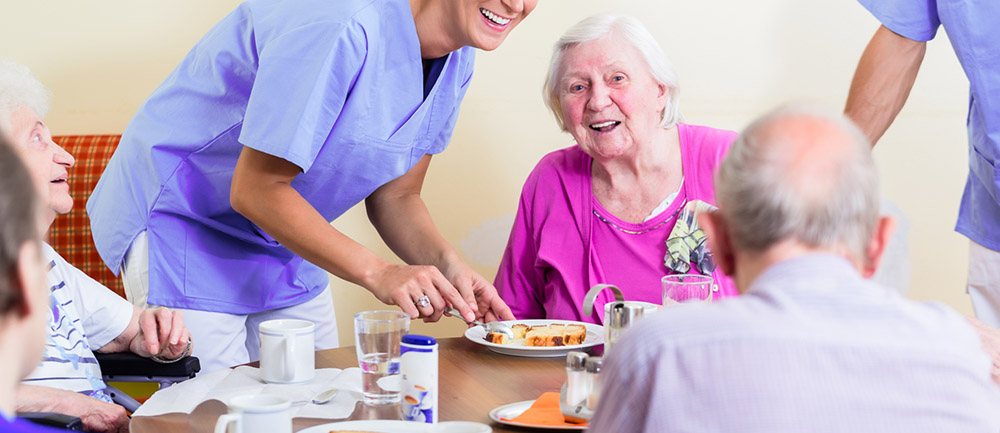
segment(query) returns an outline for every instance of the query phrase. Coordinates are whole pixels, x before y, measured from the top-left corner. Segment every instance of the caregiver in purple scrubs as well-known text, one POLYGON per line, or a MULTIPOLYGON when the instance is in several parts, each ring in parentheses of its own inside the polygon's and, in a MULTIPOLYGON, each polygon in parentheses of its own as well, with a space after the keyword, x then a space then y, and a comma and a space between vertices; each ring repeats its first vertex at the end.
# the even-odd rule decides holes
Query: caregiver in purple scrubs
POLYGON ((437 231, 419 194, 431 157, 448 146, 462 99, 472 78, 475 49, 495 50, 515 26, 534 9, 538 0, 247 0, 211 29, 139 109, 88 203, 95 243, 104 261, 113 271, 120 269, 131 301, 182 309, 205 372, 259 359, 258 323, 275 318, 299 318, 316 322, 316 348, 338 346, 328 272, 370 290, 381 302, 398 306, 412 316, 437 321, 450 304, 466 318, 514 319, 492 285, 463 262, 437 231), (391 264, 330 226, 330 222, 364 199, 372 223, 390 248, 410 266, 391 264))

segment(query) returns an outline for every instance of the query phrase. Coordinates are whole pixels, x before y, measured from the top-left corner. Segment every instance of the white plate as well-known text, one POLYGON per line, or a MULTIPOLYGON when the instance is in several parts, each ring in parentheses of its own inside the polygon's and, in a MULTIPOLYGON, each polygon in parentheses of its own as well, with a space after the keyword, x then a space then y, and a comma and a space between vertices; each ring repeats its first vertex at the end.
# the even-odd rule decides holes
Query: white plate
POLYGON ((520 402, 514 403, 501 406, 494 409, 489 412, 489 418, 498 423, 512 426, 553 430, 571 430, 580 431, 585 430, 588 426, 558 426, 534 424, 529 424, 511 421, 510 420, 524 413, 534 403, 533 399, 520 402))
POLYGON ((490 427, 484 424, 467 422, 442 422, 437 425, 411 421, 389 420, 356 420, 331 423, 315 426, 299 431, 299 433, 328 433, 333 430, 361 430, 369 432, 388 433, 426 433, 439 431, 444 432, 472 432, 491 431, 490 427))
POLYGON ((602 326, 590 323, 562 320, 533 319, 531 320, 518 320, 501 322, 510 325, 521 323, 530 326, 534 326, 554 324, 577 324, 584 325, 587 330, 587 334, 582 344, 562 346, 544 347, 534 347, 524 346, 522 341, 516 341, 510 344, 497 344, 485 341, 485 330, 479 326, 468 328, 465 333, 465 337, 474 342, 488 347, 491 351, 509 355, 527 357, 556 357, 565 356, 569 351, 581 350, 604 343, 604 331, 602 326))

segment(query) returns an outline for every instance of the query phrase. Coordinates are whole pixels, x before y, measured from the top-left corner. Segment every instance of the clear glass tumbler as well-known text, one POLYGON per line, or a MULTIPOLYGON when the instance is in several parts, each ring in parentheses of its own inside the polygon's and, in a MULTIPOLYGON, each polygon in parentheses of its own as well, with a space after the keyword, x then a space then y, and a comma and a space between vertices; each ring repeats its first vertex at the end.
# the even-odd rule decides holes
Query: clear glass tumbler
POLYGON ((673 274, 662 277, 662 295, 663 305, 667 306, 673 303, 694 302, 711 302, 714 283, 711 276, 696 274, 673 274))
POLYGON ((354 315, 356 352, 363 379, 363 402, 368 405, 377 405, 394 404, 399 402, 401 381, 399 365, 400 355, 400 344, 402 336, 408 333, 410 318, 407 314, 396 311, 366 311, 354 315))

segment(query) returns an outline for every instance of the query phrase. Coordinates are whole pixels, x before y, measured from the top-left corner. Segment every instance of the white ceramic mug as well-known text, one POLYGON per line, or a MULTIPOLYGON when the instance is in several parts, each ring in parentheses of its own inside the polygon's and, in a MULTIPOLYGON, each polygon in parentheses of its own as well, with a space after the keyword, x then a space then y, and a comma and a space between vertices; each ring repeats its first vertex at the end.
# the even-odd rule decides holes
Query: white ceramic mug
POLYGON ((265 382, 274 383, 297 383, 312 380, 315 373, 314 341, 315 325, 311 322, 305 320, 285 319, 263 321, 259 326, 261 350, 260 355, 260 367, 261 377, 265 382))
POLYGON ((243 395, 232 398, 228 403, 229 413, 223 415, 218 418, 215 428, 215 433, 292 433, 292 425, 290 409, 291 401, 281 396, 261 394, 262 395, 243 395))

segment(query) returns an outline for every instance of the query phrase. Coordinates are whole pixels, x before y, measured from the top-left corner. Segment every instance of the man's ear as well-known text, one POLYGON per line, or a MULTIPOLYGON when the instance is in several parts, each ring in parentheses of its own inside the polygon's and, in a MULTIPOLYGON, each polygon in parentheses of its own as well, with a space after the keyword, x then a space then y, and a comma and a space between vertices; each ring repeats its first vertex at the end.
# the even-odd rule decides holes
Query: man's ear
POLYGON ((729 236, 728 228, 724 219, 719 211, 713 211, 711 212, 702 212, 697 215, 699 226, 707 235, 708 248, 711 251, 714 262, 724 274, 732 276, 735 270, 735 260, 731 240, 729 236))
POLYGON ((886 215, 879 218, 872 236, 866 248, 861 273, 864 278, 870 278, 876 271, 880 263, 890 239, 896 228, 896 222, 894 218, 886 215))

